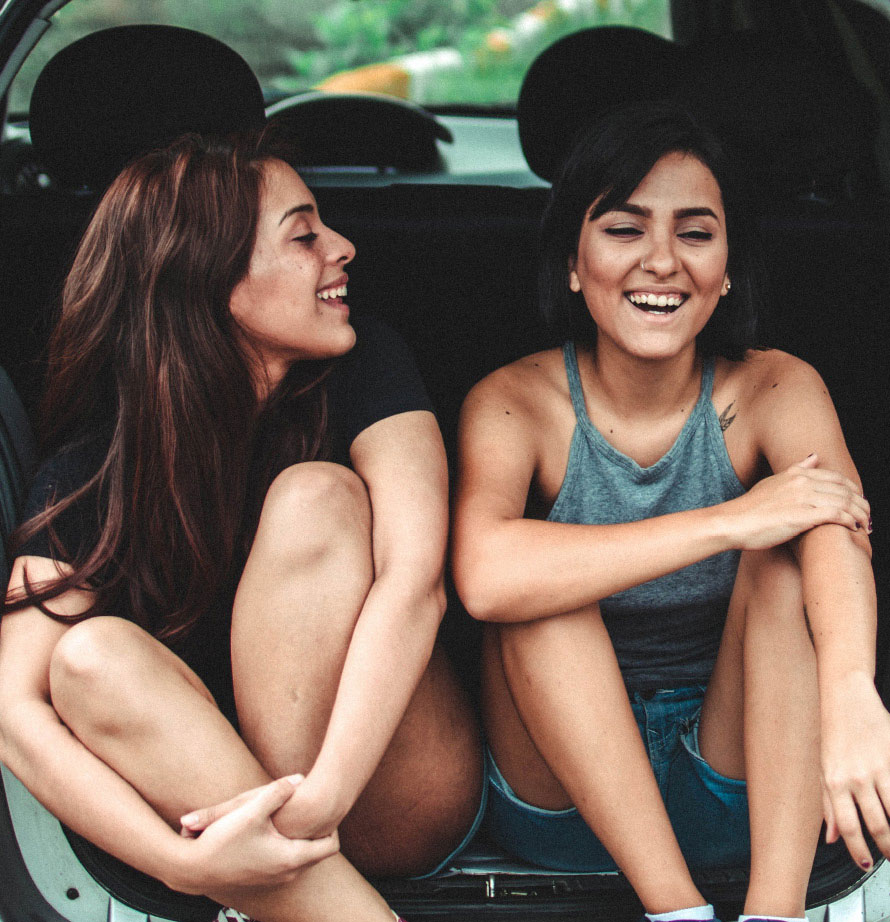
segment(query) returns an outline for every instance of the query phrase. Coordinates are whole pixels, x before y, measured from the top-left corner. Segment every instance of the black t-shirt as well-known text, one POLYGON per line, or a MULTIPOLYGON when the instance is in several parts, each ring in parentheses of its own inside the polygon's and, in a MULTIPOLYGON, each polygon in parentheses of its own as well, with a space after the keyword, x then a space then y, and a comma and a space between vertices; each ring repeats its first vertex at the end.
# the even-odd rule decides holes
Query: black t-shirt
MULTIPOLYGON (((349 465, 349 448, 357 435, 376 422, 402 412, 433 409, 407 344, 394 331, 370 317, 353 321, 357 336, 355 347, 337 362, 328 379, 329 423, 333 461, 349 465)), ((234 703, 231 686, 229 636, 233 588, 228 586, 185 638, 169 645, 203 678, 226 715, 234 719, 234 703)), ((107 450, 107 440, 93 436, 45 461, 37 472, 24 510, 25 521, 43 510, 51 498, 64 498, 88 481, 98 471, 107 450)), ((71 557, 96 545, 102 513, 95 496, 88 496, 56 517, 52 527, 71 557)), ((32 537, 16 553, 21 556, 28 555, 55 558, 46 530, 32 537)))

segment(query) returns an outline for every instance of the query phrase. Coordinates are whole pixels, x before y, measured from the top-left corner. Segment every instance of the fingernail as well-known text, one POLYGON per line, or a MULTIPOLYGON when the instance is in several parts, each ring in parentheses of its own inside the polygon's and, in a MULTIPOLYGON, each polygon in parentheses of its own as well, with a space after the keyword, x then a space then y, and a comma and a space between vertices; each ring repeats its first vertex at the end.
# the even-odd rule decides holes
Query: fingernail
POLYGON ((859 523, 858 520, 855 524, 855 528, 858 530, 861 529, 861 523, 859 523))
POLYGON ((290 782, 294 784, 298 784, 304 780, 304 776, 298 773, 287 777, 290 782))
POLYGON ((190 813, 180 818, 181 825, 186 826, 192 825, 198 821, 198 816, 194 813, 190 813))
POLYGON ((865 859, 860 862, 861 866, 865 869, 870 869, 872 865, 872 864, 871 860, 865 859))

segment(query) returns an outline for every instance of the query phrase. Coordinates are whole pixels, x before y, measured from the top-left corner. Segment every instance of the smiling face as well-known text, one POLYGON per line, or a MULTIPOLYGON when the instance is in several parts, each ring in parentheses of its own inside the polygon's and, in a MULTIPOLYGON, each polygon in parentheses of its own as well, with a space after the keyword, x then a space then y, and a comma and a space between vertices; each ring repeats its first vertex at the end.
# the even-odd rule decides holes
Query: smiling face
POLYGON ((728 291, 726 222, 720 189, 711 171, 696 157, 671 152, 660 158, 624 204, 591 220, 592 207, 588 210, 579 235, 577 254, 570 261, 569 285, 572 291, 582 293, 597 328, 597 350, 614 348, 639 358, 666 359, 695 348, 695 338, 709 320, 721 296, 728 291))
POLYGON ((349 310, 345 302, 347 278, 343 268, 354 256, 354 248, 350 242, 321 222, 313 196, 295 171, 281 160, 269 160, 263 168, 263 181, 255 242, 247 274, 234 288, 230 301, 230 310, 242 334, 260 358, 269 384, 275 387, 294 361, 335 357, 349 351, 355 343, 355 333, 349 323, 349 310))

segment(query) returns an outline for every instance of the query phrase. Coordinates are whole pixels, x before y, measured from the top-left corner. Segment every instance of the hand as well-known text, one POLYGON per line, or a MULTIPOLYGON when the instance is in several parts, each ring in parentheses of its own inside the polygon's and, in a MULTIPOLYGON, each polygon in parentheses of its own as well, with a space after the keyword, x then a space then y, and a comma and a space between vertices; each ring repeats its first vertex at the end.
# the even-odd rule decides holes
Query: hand
MULTIPOLYGON (((295 784, 290 778, 283 778, 247 792, 221 805, 209 809, 211 815, 199 810, 200 819, 183 825, 183 833, 189 840, 182 871, 186 881, 172 882, 176 888, 184 892, 220 895, 245 887, 282 885, 295 879, 301 870, 336 853, 340 847, 336 833, 310 840, 289 838, 281 834, 270 818, 294 794, 295 784), (214 817, 199 830, 200 820, 210 815, 214 817)), ((190 820, 196 815, 191 814, 184 818, 190 820)))
POLYGON ((734 529, 738 548, 744 550, 766 549, 782 544, 819 525, 835 524, 869 533, 870 504, 860 495, 857 485, 840 473, 817 468, 818 457, 814 454, 783 472, 763 479, 744 495, 725 504, 734 512, 734 529))
MULTIPOLYGON (((224 802, 190 812, 180 818, 180 836, 191 838, 195 838, 210 825, 249 801, 260 792, 269 787, 268 784, 247 790, 224 802)), ((304 780, 304 776, 300 774, 295 774, 279 780, 291 782, 293 789, 304 780)), ((289 796, 293 795, 292 789, 289 796)))
POLYGON ((884 708, 870 678, 864 675, 853 677, 847 687, 832 692, 828 715, 824 713, 821 750, 824 815, 827 827, 826 842, 834 842, 841 835, 853 860, 863 868, 871 868, 873 861, 864 839, 857 809, 881 852, 890 858, 890 825, 887 820, 890 807, 890 716, 884 708))
MULTIPOLYGON (((294 786, 292 794, 275 814, 273 820, 276 828, 286 837, 296 839, 314 839, 330 836, 334 832, 348 809, 339 809, 333 794, 326 785, 320 784, 311 772, 308 780, 298 774, 287 778, 294 786)), ((244 792, 225 802, 195 811, 181 818, 181 835, 188 837, 196 836, 213 823, 243 804, 263 787, 244 792)))

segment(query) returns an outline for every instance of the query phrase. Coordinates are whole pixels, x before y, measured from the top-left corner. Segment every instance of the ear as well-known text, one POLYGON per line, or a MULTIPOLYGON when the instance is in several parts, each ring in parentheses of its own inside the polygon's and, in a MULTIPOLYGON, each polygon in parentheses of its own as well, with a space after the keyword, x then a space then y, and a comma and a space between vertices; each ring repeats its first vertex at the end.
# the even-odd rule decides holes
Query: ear
POLYGON ((581 285, 580 280, 575 269, 575 256, 570 257, 568 266, 569 270, 569 286, 571 291, 578 294, 581 290, 581 285))
POLYGON ((725 275, 721 291, 721 296, 724 296, 728 294, 731 288, 731 281, 728 275, 725 275))

